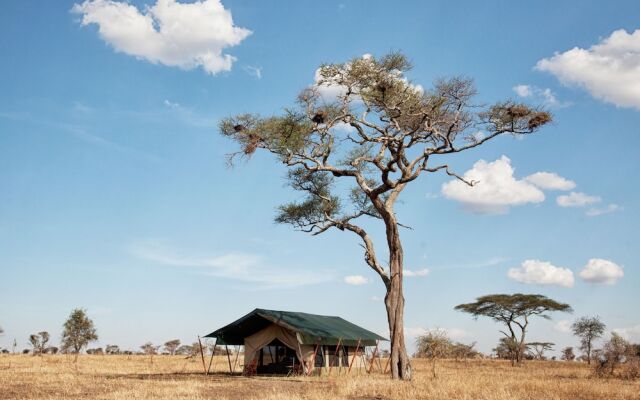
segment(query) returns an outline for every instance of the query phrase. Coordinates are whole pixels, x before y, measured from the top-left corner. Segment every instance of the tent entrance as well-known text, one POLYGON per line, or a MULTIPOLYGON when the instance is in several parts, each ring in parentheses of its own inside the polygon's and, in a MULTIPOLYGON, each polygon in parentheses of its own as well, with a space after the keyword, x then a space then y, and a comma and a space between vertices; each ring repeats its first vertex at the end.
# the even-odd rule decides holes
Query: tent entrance
POLYGON ((295 365, 300 365, 295 350, 287 346, 276 338, 260 349, 257 353, 257 361, 256 372, 259 374, 264 374, 285 375, 289 373, 295 365))

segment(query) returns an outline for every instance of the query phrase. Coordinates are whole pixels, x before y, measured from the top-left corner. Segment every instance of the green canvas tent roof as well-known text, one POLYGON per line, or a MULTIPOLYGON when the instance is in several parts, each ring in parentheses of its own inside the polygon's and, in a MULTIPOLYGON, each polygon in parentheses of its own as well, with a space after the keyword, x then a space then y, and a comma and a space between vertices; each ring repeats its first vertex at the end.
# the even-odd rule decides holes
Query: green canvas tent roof
POLYGON ((273 323, 295 332, 301 344, 322 344, 327 345, 336 344, 341 340, 342 344, 348 346, 356 346, 359 340, 361 346, 374 346, 377 340, 387 340, 387 339, 341 318, 336 316, 327 316, 296 312, 256 309, 232 323, 205 336, 209 338, 217 338, 217 344, 238 345, 244 345, 244 338, 252 335, 273 323))

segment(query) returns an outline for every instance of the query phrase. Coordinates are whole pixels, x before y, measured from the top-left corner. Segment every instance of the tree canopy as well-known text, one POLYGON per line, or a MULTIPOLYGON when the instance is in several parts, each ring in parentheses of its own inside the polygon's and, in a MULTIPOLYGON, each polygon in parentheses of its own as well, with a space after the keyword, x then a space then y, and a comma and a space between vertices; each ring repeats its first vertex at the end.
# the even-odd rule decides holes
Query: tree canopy
POLYGON ((580 338, 581 342, 581 348, 587 357, 587 361, 590 365, 592 354, 592 347, 593 341, 599 338, 604 334, 606 326, 600 319, 598 316, 590 317, 584 316, 574 322, 571 327, 574 334, 580 338))
POLYGON ((76 354, 76 359, 77 361, 77 356, 83 348, 87 346, 90 342, 98 340, 98 336, 92 320, 88 318, 85 310, 77 308, 73 310, 63 326, 62 341, 62 351, 70 351, 76 354))
POLYGON ((425 89, 409 80, 406 74, 413 66, 402 53, 391 53, 378 58, 368 55, 342 63, 322 65, 317 72, 316 84, 301 91, 294 106, 284 109, 280 115, 264 116, 253 114, 242 114, 222 119, 219 125, 221 134, 232 139, 240 146, 239 150, 230 154, 228 160, 231 164, 239 157, 249 157, 260 148, 271 153, 288 168, 287 181, 292 188, 305 194, 302 199, 280 205, 275 222, 292 225, 297 230, 319 235, 333 228, 354 233, 361 240, 366 264, 379 276, 386 288, 385 304, 390 329, 392 377, 411 379, 410 362, 404 342, 403 252, 399 229, 405 225, 399 222, 393 206, 404 188, 424 173, 443 172, 469 185, 477 184, 459 175, 442 159, 446 156, 472 149, 504 134, 520 135, 533 133, 552 120, 551 115, 545 110, 509 100, 483 105, 475 100, 476 90, 472 79, 460 77, 436 80, 431 88, 425 89), (380 220, 384 223, 388 255, 386 266, 378 258, 372 238, 360 221, 367 218, 380 220))
POLYGON ((515 347, 515 352, 511 351, 515 357, 513 361, 518 363, 522 361, 522 357, 526 346, 525 342, 526 330, 530 322, 529 318, 533 316, 550 319, 549 313, 555 311, 572 312, 572 308, 567 304, 558 302, 545 296, 537 294, 495 294, 478 297, 474 303, 460 304, 455 309, 472 315, 476 318, 483 316, 489 317, 495 321, 505 324, 509 332, 499 331, 509 339, 505 343, 511 348, 515 347), (518 339, 515 329, 520 329, 520 336, 518 339))

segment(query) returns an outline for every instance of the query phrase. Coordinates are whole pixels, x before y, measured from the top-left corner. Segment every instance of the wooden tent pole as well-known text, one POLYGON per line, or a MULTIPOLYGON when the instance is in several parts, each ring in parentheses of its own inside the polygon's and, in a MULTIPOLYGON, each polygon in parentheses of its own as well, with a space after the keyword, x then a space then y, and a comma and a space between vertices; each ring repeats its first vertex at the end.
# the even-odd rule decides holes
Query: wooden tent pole
POLYGON ((206 367, 205 363, 204 354, 202 343, 199 335, 198 334, 198 339, 200 351, 202 361, 203 369, 203 370, 206 376, 207 370, 206 372, 206 367))
POLYGON ((348 371, 347 374, 349 374, 351 370, 356 357, 357 357, 361 341, 361 339, 358 339, 358 340, 355 352, 353 357, 349 365, 348 371))
POLYGON ((231 376, 233 373, 231 363, 228 347, 229 346, 225 344, 226 354, 227 354, 228 362, 230 372, 231 376))
MULTIPOLYGON (((338 353, 340 345, 342 341, 342 339, 340 338, 336 347, 334 355, 334 359, 338 360, 337 359, 338 353)), ((331 362, 329 362, 329 369, 328 373, 329 377, 331 375, 332 367, 333 366, 331 362)))
POLYGON ((309 369, 308 374, 309 375, 310 375, 312 370, 315 369, 315 361, 317 353, 319 346, 320 341, 319 339, 316 345, 312 359, 312 364, 309 369))
POLYGON ((217 343, 217 339, 216 337, 213 345, 212 350, 212 351, 208 367, 206 373, 207 376, 210 372, 210 370, 215 352, 216 347, 217 343))
POLYGON ((236 348, 236 356, 234 362, 233 369, 234 374, 237 363, 239 355, 239 345, 237 345, 236 348))
POLYGON ((369 368, 367 372, 369 375, 372 371, 372 370, 375 360, 379 344, 379 343, 378 339, 376 342, 376 346, 372 354, 372 357, 371 362, 369 368))
POLYGON ((391 358, 390 353, 387 361, 387 362, 383 371, 383 374, 387 372, 387 369, 390 365, 391 358))

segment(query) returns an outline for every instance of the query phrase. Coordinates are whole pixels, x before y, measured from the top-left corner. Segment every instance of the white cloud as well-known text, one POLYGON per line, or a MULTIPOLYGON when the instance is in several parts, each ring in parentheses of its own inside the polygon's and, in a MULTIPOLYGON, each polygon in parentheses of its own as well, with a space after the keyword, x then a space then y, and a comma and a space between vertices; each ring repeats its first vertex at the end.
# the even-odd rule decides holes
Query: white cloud
POLYGON ((322 270, 286 269, 269 265, 262 257, 258 255, 239 252, 233 252, 212 256, 191 256, 178 253, 168 248, 162 242, 150 240, 137 243, 130 248, 131 253, 138 258, 152 262, 159 265, 201 269, 205 275, 252 284, 254 289, 280 289, 322 283, 334 279, 331 272, 322 270))
POLYGON ((243 67, 243 68, 249 75, 253 76, 257 79, 260 80, 262 77, 262 68, 248 65, 243 67))
POLYGON ((572 287, 574 283, 574 278, 573 273, 570 269, 555 266, 548 262, 537 260, 525 260, 520 267, 509 269, 507 274, 509 278, 518 282, 527 284, 552 285, 566 287, 572 287))
POLYGON ((166 107, 173 109, 178 109, 180 108, 180 104, 176 102, 172 102, 169 100, 165 99, 164 102, 163 102, 166 107))
POLYGON ((372 296, 368 299, 371 301, 376 302, 384 301, 384 298, 382 297, 376 296, 372 296))
POLYGON ((524 179, 519 180, 514 177, 514 170, 508 157, 503 156, 499 159, 489 163, 483 160, 476 162, 472 169, 468 170, 463 176, 466 180, 476 182, 472 187, 456 179, 442 185, 442 192, 445 197, 461 202, 466 209, 474 213, 489 214, 504 214, 513 206, 531 203, 539 203, 545 200, 544 193, 534 185, 524 179))
POLYGON ((551 57, 540 60, 536 65, 536 69, 552 73, 564 84, 582 86, 594 97, 619 106, 640 109, 640 29, 630 34, 622 29, 615 31, 601 42, 586 49, 576 47, 563 53, 556 53, 551 57))
POLYGON ((610 204, 606 207, 602 208, 595 208, 595 207, 588 210, 585 214, 590 217, 593 217, 611 213, 618 211, 622 209, 619 205, 615 204, 610 204))
POLYGON ((564 178, 555 173, 547 172, 537 172, 533 174, 526 177, 525 180, 544 190, 559 190, 564 191, 574 189, 576 186, 575 182, 564 178))
POLYGON ((82 15, 81 25, 97 24, 99 36, 116 50, 152 62, 185 69, 201 67, 209 74, 216 74, 222 71, 229 71, 236 58, 228 54, 222 54, 225 48, 237 45, 250 35, 251 31, 234 25, 231 13, 225 9, 219 0, 202 0, 191 3, 181 3, 174 0, 157 0, 156 4, 146 8, 142 11, 127 2, 108 0, 88 0, 73 6, 72 12, 82 15))
POLYGON ((559 101, 555 93, 549 88, 540 88, 535 86, 529 85, 525 85, 521 84, 513 87, 514 92, 520 97, 529 98, 535 101, 540 102, 544 105, 548 107, 564 107, 570 105, 570 103, 562 102, 559 101))
POLYGON ((640 324, 634 326, 623 328, 619 328, 613 329, 613 331, 619 334, 624 338, 629 341, 634 342, 640 341, 640 324))
POLYGON ((603 259, 594 258, 589 260, 585 267, 580 271, 579 275, 584 281, 597 284, 613 285, 624 276, 623 268, 611 261, 603 259))
POLYGON ((572 329, 571 327, 572 323, 571 321, 567 320, 561 320, 554 324, 554 330, 564 333, 571 333, 572 329))
POLYGON ((346 284, 359 286, 357 285, 364 285, 370 282, 369 281, 366 277, 365 277, 361 275, 349 275, 351 276, 346 276, 344 277, 344 281, 346 284))
POLYGON ((532 95, 533 91, 531 86, 527 85, 520 84, 513 87, 513 89, 519 97, 528 97, 532 95))
POLYGON ((403 276, 408 277, 423 277, 428 275, 430 271, 426 268, 423 269, 414 271, 405 269, 403 272, 403 276))
POLYGON ((601 198, 597 196, 591 196, 581 192, 572 192, 568 195, 562 195, 557 197, 556 200, 557 204, 562 207, 582 207, 600 202, 601 198))

